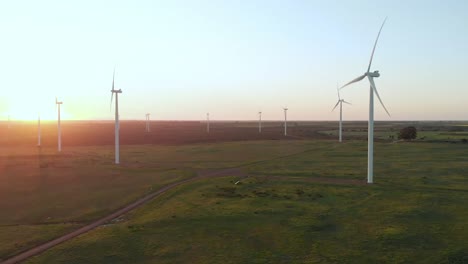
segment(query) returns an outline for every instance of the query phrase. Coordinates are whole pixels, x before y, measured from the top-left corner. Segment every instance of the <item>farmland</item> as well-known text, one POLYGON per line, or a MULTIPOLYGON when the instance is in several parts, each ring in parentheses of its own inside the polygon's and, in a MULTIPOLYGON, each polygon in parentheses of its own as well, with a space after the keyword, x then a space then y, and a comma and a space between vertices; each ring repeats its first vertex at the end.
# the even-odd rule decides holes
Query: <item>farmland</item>
MULTIPOLYGON (((465 133, 463 123, 427 123, 418 125, 434 135, 430 142, 395 142, 383 136, 375 145, 375 185, 365 185, 367 142, 353 134, 344 144, 338 144, 333 136, 336 122, 298 122, 291 124, 288 137, 282 136, 279 123, 266 123, 264 133, 258 134, 253 123, 233 122, 215 123, 210 134, 205 134, 203 122, 164 122, 152 124, 152 132, 145 135, 143 122, 128 122, 122 125, 122 165, 113 165, 112 132, 112 123, 64 123, 64 152, 58 155, 54 148, 54 124, 49 124, 43 148, 27 146, 34 143, 34 124, 19 124, 22 132, 2 136, 0 203, 0 258, 4 259, 36 245, 82 226, 166 185, 194 177, 200 173, 228 168, 238 168, 240 172, 195 181, 175 187, 141 207, 107 224, 29 259, 30 263, 70 262, 77 263, 152 263, 208 263, 254 263, 365 262, 461 263, 468 253, 465 241, 467 236, 468 207, 464 201, 468 200, 468 145, 459 140, 450 141, 434 136, 459 128, 458 133, 465 133), (11 142, 20 147, 13 148, 11 142)), ((395 131, 407 124, 377 123, 376 130, 395 131)), ((348 129, 365 130, 365 122, 348 123, 348 129)))

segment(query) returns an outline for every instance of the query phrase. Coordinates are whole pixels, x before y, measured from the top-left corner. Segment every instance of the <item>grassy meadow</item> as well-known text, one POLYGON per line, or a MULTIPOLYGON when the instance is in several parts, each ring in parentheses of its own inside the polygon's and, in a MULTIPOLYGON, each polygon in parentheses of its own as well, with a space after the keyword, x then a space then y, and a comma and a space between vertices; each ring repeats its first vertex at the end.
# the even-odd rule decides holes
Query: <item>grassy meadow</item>
MULTIPOLYGON (((109 206, 98 206, 112 202, 117 207, 165 184, 195 175, 197 171, 239 166, 249 177, 237 175, 195 181, 175 188, 137 209, 110 223, 29 259, 27 263, 303 263, 465 263, 468 259, 468 247, 466 241, 468 234, 468 165, 467 144, 433 143, 379 142, 375 144, 375 185, 365 185, 367 150, 367 143, 363 141, 350 141, 340 144, 334 141, 319 140, 294 140, 216 143, 175 146, 129 146, 122 149, 122 160, 126 161, 118 170, 111 164, 112 152, 109 148, 76 148, 70 153, 81 157, 69 161, 68 166, 82 168, 80 184, 73 184, 72 193, 62 195, 54 202, 42 195, 38 184, 31 195, 39 197, 36 207, 62 204, 60 223, 48 224, 45 216, 54 213, 53 209, 38 218, 37 213, 29 212, 19 218, 10 216, 2 220, 4 224, 22 222, 29 235, 23 236, 17 225, 3 228, 0 246, 18 236, 19 241, 36 238, 31 244, 47 239, 107 212, 109 206), (100 197, 89 197, 79 204, 73 204, 71 197, 91 196, 101 192, 100 197), (115 191, 120 181, 113 182, 116 174, 123 178, 121 191, 115 191), (89 207, 95 210, 93 214, 89 214, 89 207)), ((8 245, 1 248, 4 255, 11 255, 16 249, 8 245)), ((34 206, 24 204, 21 211, 32 210, 34 206)), ((53 155, 48 159, 59 159, 53 155)))
POLYGON ((0 260, 18 253, 38 244, 49 240, 110 213, 139 198, 168 184, 196 176, 198 171, 213 168, 231 167, 263 159, 268 159, 301 151, 304 147, 297 143, 278 142, 269 148, 265 148, 261 145, 253 145, 246 154, 244 144, 226 143, 222 145, 206 144, 199 144, 183 146, 122 146, 121 159, 122 163, 119 167, 113 164, 113 148, 109 146, 95 147, 77 147, 67 148, 59 156, 53 148, 2 148, 0 154, 0 260))

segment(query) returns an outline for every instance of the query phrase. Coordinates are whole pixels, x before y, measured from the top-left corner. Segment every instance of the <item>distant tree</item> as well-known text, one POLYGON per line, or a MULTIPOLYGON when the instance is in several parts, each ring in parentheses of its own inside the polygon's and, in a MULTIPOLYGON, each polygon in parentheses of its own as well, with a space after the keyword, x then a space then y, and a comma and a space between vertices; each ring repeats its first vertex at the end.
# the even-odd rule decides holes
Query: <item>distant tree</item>
POLYGON ((411 126, 403 128, 399 131, 398 138, 398 139, 409 140, 411 140, 416 139, 417 135, 417 131, 415 127, 411 126))

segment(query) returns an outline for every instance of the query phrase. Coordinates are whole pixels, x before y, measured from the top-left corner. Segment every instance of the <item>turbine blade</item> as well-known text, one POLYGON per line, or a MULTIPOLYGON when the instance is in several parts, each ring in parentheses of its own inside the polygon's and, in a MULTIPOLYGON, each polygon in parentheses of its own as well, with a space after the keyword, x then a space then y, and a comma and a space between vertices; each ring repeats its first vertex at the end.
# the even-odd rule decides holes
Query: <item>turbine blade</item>
POLYGON ((114 90, 114 86, 115 74, 115 67, 114 65, 113 77, 112 86, 112 90, 114 90))
POLYGON ((352 105, 352 104, 348 102, 343 100, 343 102, 347 104, 352 105))
POLYGON ((110 110, 111 112, 112 108, 113 94, 115 93, 111 92, 111 96, 110 105, 110 110))
POLYGON ((111 93, 110 108, 110 112, 112 109, 112 104, 113 100, 114 88, 115 72, 115 65, 114 67, 113 73, 112 88, 111 93))
POLYGON ((388 116, 392 116, 390 114, 383 103, 375 86, 375 84, 373 80, 371 79, 373 78, 369 78, 371 86, 374 92, 377 96, 377 97, 384 109, 388 115, 388 116))
POLYGON ((368 73, 370 70, 373 59, 374 54, 377 44, 380 34, 385 23, 387 19, 387 17, 386 17, 383 22, 378 33, 373 49, 371 55, 369 65, 367 71, 368 73))
POLYGON ((333 112, 335 110, 338 105, 339 105, 340 101, 338 101, 332 110, 333 112))
POLYGON ((366 74, 363 74, 363 75, 356 78, 342 86, 340 89, 342 89, 347 86, 353 83, 358 82, 365 78, 366 76, 366 74))
POLYGON ((341 100, 340 95, 338 83, 337 84, 336 89, 337 87, 337 92, 339 100, 341 100))

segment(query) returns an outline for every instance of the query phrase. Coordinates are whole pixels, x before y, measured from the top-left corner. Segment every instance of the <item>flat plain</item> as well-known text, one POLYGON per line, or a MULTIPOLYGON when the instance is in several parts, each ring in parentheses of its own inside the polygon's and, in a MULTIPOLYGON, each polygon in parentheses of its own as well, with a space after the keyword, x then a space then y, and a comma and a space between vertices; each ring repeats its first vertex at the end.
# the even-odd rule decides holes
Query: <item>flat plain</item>
POLYGON ((18 123, 8 131, 2 126, 0 162, 0 259, 4 259, 78 228, 168 184, 191 178, 207 171, 235 168, 240 172, 195 181, 175 187, 141 207, 87 233, 29 259, 28 263, 338 263, 465 263, 468 259, 466 240, 468 236, 468 144, 464 143, 463 136, 447 140, 443 133, 465 134, 468 128, 464 122, 426 122, 376 123, 376 130, 385 133, 375 145, 375 185, 366 185, 367 143, 364 139, 366 122, 345 122, 346 129, 361 133, 355 135, 344 133, 345 142, 339 144, 336 139, 336 122, 290 122, 289 136, 283 137, 280 122, 266 122, 262 135, 257 132, 255 122, 214 122, 209 135, 204 130, 204 124, 199 122, 152 122, 152 132, 144 133, 144 122, 128 121, 122 124, 122 165, 113 165, 112 123, 88 122, 64 122, 64 151, 60 154, 55 151, 54 123, 46 124, 43 148, 36 148, 34 123, 18 123), (406 125, 414 125, 427 136, 412 142, 393 141, 388 138, 406 125))

